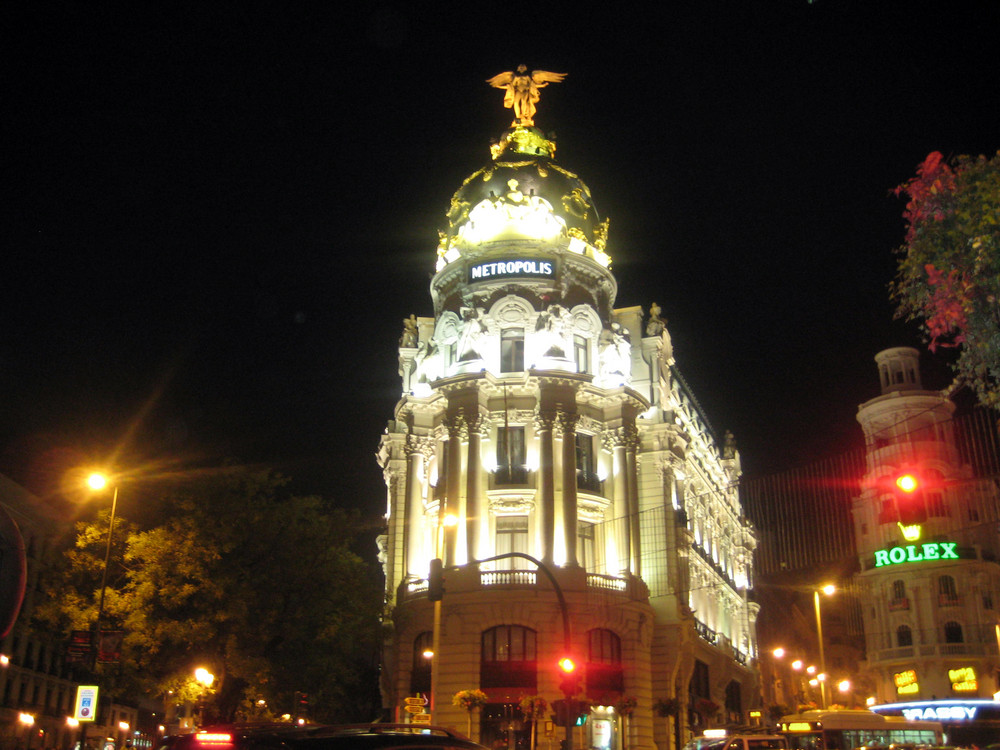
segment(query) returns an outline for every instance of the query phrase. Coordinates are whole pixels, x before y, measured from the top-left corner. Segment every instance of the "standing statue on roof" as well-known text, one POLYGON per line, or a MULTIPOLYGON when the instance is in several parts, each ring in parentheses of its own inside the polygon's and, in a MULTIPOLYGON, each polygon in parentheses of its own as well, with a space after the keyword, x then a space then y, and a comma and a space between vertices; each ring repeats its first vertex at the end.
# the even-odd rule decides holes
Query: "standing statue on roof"
POLYGON ((486 81, 492 87, 506 90, 503 107, 514 109, 515 119, 511 127, 524 126, 533 126, 537 103, 540 97, 539 90, 551 83, 561 82, 565 78, 565 74, 539 70, 533 71, 529 74, 526 66, 522 64, 513 72, 509 71, 498 74, 486 81))

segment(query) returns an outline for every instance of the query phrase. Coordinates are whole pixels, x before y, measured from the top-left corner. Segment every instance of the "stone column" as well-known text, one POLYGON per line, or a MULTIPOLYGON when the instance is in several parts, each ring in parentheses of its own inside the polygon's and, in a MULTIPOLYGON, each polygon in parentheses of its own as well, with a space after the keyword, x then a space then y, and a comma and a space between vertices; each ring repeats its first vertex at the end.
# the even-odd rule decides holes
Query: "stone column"
MULTIPOLYGON (((462 481, 462 440, 467 433, 463 411, 459 409, 456 413, 448 415, 446 427, 449 433, 446 474, 446 493, 444 499, 443 513, 439 522, 447 515, 459 518, 462 481)), ((456 565, 456 555, 457 525, 443 528, 444 540, 444 566, 456 565)))
POLYGON ((632 424, 625 427, 625 437, 626 464, 628 476, 628 506, 630 521, 629 527, 630 537, 630 549, 631 569, 634 576, 641 577, 642 573, 641 567, 640 533, 638 487, 638 474, 637 455, 640 441, 636 427, 632 424))
POLYGON ((420 541, 423 536, 424 512, 423 491, 425 480, 427 451, 432 447, 431 440, 426 437, 407 435, 405 448, 408 458, 408 467, 406 479, 406 521, 404 535, 404 551, 406 563, 406 573, 412 575, 421 575, 426 566, 427 553, 420 541))
POLYGON ((467 418, 468 437, 466 498, 466 518, 467 560, 472 561, 479 559, 481 537, 483 508, 487 507, 483 497, 482 484, 481 442, 486 422, 480 414, 467 418))
POLYGON ((562 511, 563 529, 567 566, 579 566, 577 550, 578 532, 578 522, 575 427, 579 417, 561 408, 558 414, 558 429, 562 439, 562 511))
POLYGON ((631 563, 630 542, 631 538, 628 496, 629 491, 624 429, 619 428, 604 432, 604 440, 613 457, 613 514, 615 521, 614 529, 616 548, 619 557, 620 573, 629 573, 631 563))
POLYGON ((539 468, 538 477, 539 499, 536 505, 536 512, 541 538, 541 560, 547 564, 552 562, 555 535, 554 514, 554 461, 553 428, 555 413, 551 411, 539 411, 535 417, 535 432, 539 442, 539 468))

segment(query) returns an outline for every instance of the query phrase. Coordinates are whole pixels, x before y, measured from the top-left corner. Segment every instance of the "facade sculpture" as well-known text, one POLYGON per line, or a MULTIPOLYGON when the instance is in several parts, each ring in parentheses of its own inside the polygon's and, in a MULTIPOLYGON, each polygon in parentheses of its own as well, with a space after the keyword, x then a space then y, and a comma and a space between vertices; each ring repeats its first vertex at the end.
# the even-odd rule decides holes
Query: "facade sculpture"
POLYGON ((498 74, 487 80, 490 86, 505 90, 504 107, 513 109, 515 117, 512 127, 534 125, 534 116, 536 112, 536 104, 540 98, 539 90, 551 83, 561 82, 566 74, 556 73, 540 70, 533 71, 529 74, 526 66, 522 64, 517 67, 516 71, 510 71, 498 74))

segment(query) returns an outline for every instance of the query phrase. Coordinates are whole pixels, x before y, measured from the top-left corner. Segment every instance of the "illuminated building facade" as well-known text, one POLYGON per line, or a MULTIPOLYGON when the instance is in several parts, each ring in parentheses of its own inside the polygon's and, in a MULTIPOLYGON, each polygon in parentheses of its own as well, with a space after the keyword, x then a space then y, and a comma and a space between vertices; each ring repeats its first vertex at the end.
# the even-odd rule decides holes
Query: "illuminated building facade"
MULTIPOLYGON (((878 709, 898 713, 920 709, 922 717, 947 719, 960 733, 1000 715, 977 699, 991 699, 1000 688, 998 645, 1000 617, 1000 538, 997 533, 998 510, 996 481, 979 476, 970 464, 970 444, 956 428, 952 416, 956 406, 943 394, 922 388, 916 349, 893 347, 876 355, 882 393, 859 407, 858 419, 865 433, 867 462, 862 494, 854 500, 853 511, 860 569, 857 581, 862 604, 867 657, 866 668, 876 683, 878 704, 917 703, 909 707, 878 709)), ((973 741, 953 733, 951 741, 973 741)), ((990 731, 1000 730, 999 720, 990 731)))
POLYGON ((397 721, 421 711, 419 696, 432 694, 433 721, 466 731, 469 714, 451 702, 456 692, 477 689, 485 692, 487 705, 472 714, 472 736, 489 746, 514 748, 531 734, 516 706, 522 696, 563 699, 557 662, 568 650, 580 666, 581 692, 594 707, 575 746, 609 749, 622 746, 671 748, 695 727, 745 721, 755 688, 755 605, 747 601, 755 539, 738 501, 739 458, 731 439, 716 440, 674 362, 669 334, 655 304, 646 318, 641 307, 614 308, 617 286, 606 250, 608 222, 600 220, 586 184, 554 161, 555 145, 532 126, 516 122, 493 149, 493 161, 466 179, 452 199, 430 287, 434 315, 406 320, 398 354, 403 392, 378 450, 387 486, 387 533, 379 540, 389 602, 382 682, 384 704, 397 721), (443 559, 445 588, 437 619, 427 591, 431 559, 443 559))

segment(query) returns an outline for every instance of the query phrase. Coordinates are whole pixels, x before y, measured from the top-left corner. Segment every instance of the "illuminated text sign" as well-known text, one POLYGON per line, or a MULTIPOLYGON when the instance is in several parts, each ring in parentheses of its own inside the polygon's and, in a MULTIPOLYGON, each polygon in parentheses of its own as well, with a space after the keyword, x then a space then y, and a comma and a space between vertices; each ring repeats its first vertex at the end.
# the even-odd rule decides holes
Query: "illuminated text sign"
POLYGON ((963 706, 956 705, 948 706, 942 706, 922 708, 902 709, 902 712, 906 719, 911 720, 972 720, 975 716, 977 711, 977 707, 963 706))
POLYGON ((902 695, 911 694, 919 692, 919 684, 917 680, 917 676, 915 670, 906 670, 906 671, 894 674, 893 677, 898 694, 902 695))
POLYGON ((546 278, 553 277, 555 273, 555 266, 553 262, 545 260, 537 260, 524 259, 520 260, 493 261, 474 264, 469 267, 469 282, 496 278, 529 277, 546 278))
POLYGON ((978 692, 978 687, 977 676, 973 667, 965 667, 961 668, 948 670, 949 679, 952 685, 953 690, 957 692, 978 692))
POLYGON ((956 542, 929 542, 925 544, 900 546, 885 550, 879 550, 875 552, 875 567, 904 563, 936 560, 959 559, 956 542))

